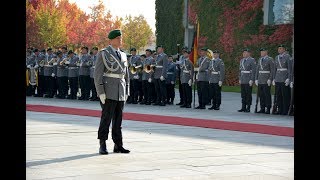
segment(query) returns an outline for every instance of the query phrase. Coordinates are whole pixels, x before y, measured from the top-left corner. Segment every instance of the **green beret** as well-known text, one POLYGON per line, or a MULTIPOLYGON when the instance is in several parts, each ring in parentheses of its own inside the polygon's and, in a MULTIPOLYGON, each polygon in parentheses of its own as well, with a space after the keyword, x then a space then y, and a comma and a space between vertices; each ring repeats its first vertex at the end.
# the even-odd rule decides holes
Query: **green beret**
POLYGON ((265 48, 260 48, 260 51, 267 51, 267 49, 265 48))
POLYGON ((201 48, 201 50, 206 51, 208 50, 208 47, 205 47, 201 48))
POLYGON ((119 36, 121 36, 121 31, 118 29, 114 30, 113 30, 109 32, 108 37, 109 39, 113 39, 119 36))
POLYGON ((245 51, 250 52, 250 49, 249 48, 245 48, 244 47, 243 52, 245 51))
POLYGON ((213 53, 219 53, 219 51, 218 50, 214 50, 213 53))

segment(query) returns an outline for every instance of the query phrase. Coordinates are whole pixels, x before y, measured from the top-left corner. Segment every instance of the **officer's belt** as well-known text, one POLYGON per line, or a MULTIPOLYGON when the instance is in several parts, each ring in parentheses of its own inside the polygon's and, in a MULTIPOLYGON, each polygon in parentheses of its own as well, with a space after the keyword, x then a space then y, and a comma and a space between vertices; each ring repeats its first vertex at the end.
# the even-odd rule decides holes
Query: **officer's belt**
POLYGON ((287 68, 280 68, 278 69, 276 70, 278 71, 287 71, 287 68))
POLYGON ((251 71, 241 71, 241 73, 251 73, 251 71))
POLYGON ((215 71, 210 72, 213 74, 220 74, 220 71, 217 72, 215 71))
POLYGON ((175 74, 172 72, 167 72, 167 74, 175 74))
POLYGON ((155 66, 157 68, 163 68, 163 66, 157 66, 159 65, 155 66))
POLYGON ((270 71, 259 71, 259 73, 270 73, 270 71))
POLYGON ((80 69, 77 67, 69 67, 69 69, 80 69))
POLYGON ((126 77, 122 74, 108 73, 104 73, 103 76, 114 78, 124 79, 122 78, 126 77))

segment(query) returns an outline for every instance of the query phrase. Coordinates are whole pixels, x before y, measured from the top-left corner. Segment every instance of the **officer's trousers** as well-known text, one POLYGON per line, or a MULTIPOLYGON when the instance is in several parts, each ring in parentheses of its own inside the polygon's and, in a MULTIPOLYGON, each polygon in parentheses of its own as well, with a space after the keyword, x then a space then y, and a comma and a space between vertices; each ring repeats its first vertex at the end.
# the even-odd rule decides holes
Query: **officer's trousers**
POLYGON ((285 86, 285 83, 283 82, 275 82, 275 86, 276 100, 277 100, 276 103, 278 107, 278 113, 282 115, 287 115, 288 113, 289 108, 290 104, 290 88, 289 86, 285 86))
POLYGON ((199 102, 199 106, 201 107, 205 107, 205 104, 206 106, 209 100, 209 82, 207 81, 198 81, 197 84, 197 89, 199 102))
POLYGON ((261 109, 267 108, 271 108, 271 86, 268 86, 268 84, 258 84, 258 89, 260 101, 260 105, 261 109))
POLYGON ((182 83, 183 95, 183 100, 182 98, 183 105, 191 105, 192 101, 192 89, 191 85, 190 87, 188 83, 182 83))
POLYGON ((157 98, 156 101, 158 103, 165 103, 166 99, 166 82, 165 80, 161 81, 160 79, 154 79, 155 81, 155 89, 157 98))
POLYGON ((101 118, 99 127, 98 132, 98 139, 102 140, 106 140, 108 139, 109 127, 112 120, 112 139, 115 144, 119 146, 123 146, 122 137, 122 130, 121 130, 123 110, 124 105, 124 101, 119 101, 108 99, 106 99, 105 104, 100 103, 102 110, 101 118))
POLYGON ((253 104, 252 103, 252 86, 251 86, 248 84, 241 84, 241 92, 242 104, 249 105, 253 104))
POLYGON ((78 77, 69 77, 68 80, 69 78, 70 93, 70 97, 71 99, 75 99, 77 98, 78 86, 78 77))
POLYGON ((216 107, 219 107, 221 103, 221 88, 218 83, 209 83, 209 90, 210 98, 208 99, 212 100, 212 105, 216 107))

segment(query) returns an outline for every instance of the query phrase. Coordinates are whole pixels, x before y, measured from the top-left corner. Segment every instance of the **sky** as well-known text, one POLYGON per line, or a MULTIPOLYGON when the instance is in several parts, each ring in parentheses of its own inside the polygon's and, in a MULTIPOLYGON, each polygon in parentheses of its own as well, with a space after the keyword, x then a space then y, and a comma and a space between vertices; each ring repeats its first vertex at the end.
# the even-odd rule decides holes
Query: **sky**
MULTIPOLYGON (((103 0, 103 3, 107 12, 109 9, 113 17, 119 16, 118 17, 126 18, 126 15, 131 15, 132 17, 136 16, 143 15, 147 22, 150 26, 153 32, 155 32, 155 0, 103 0)), ((97 4, 99 0, 69 0, 70 3, 76 3, 78 7, 82 10, 87 13, 90 13, 91 11, 89 7, 97 4)))

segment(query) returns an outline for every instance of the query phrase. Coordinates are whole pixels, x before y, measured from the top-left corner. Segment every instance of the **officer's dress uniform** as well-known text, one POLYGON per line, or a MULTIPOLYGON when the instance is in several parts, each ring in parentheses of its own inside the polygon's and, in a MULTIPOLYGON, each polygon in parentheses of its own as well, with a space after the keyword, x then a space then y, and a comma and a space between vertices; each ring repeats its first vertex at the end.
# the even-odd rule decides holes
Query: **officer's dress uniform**
POLYGON ((209 76, 209 99, 212 100, 212 107, 208 108, 209 109, 219 110, 220 109, 221 101, 221 86, 219 85, 219 81, 222 83, 224 81, 225 75, 225 68, 223 60, 219 58, 218 58, 210 61, 208 74, 209 76))
POLYGON ((210 60, 205 56, 201 57, 200 57, 197 62, 199 69, 199 71, 197 75, 198 76, 197 81, 197 94, 198 92, 199 106, 195 108, 197 109, 205 109, 205 106, 208 104, 209 100, 209 80, 208 71, 210 60))
POLYGON ((164 53, 160 53, 162 54, 158 54, 156 59, 156 63, 154 75, 155 85, 155 89, 157 98, 155 104, 156 105, 165 106, 166 96, 166 82, 165 80, 167 77, 168 56, 164 53), (164 80, 159 79, 162 75, 165 79, 164 80))
MULTIPOLYGON (((143 70, 142 75, 142 89, 144 97, 142 102, 139 104, 143 104, 150 105, 152 100, 152 89, 151 89, 153 85, 151 77, 152 73, 153 72, 147 72, 143 70), (149 83, 149 79, 151 80, 149 83)), ((151 66, 153 58, 151 57, 153 56, 149 56, 148 58, 147 56, 143 62, 143 67, 150 66, 151 66)))
POLYGON ((183 88, 180 77, 181 77, 182 71, 180 68, 181 63, 183 62, 184 56, 181 55, 179 58, 179 59, 176 63, 176 75, 178 83, 179 89, 179 95, 180 99, 179 103, 175 104, 178 105, 183 105, 183 88))
POLYGON ((90 67, 92 66, 92 62, 89 61, 92 61, 90 56, 87 52, 86 54, 81 54, 79 57, 80 61, 79 76, 79 80, 81 92, 81 97, 79 97, 79 100, 89 100, 90 94, 90 67))
POLYGON ((255 78, 256 64, 255 59, 251 57, 249 57, 241 59, 240 63, 239 74, 239 78, 241 82, 240 84, 241 88, 241 94, 242 104, 242 108, 239 110, 237 111, 242 112, 250 112, 250 108, 252 103, 252 83, 250 87, 249 82, 251 80, 253 84, 255 80, 255 78))
POLYGON ((176 79, 176 64, 172 61, 170 62, 168 62, 167 74, 166 83, 167 98, 166 103, 169 104, 173 104, 175 96, 175 88, 174 90, 176 79))
POLYGON ((278 112, 277 110, 276 114, 287 115, 289 109, 290 101, 290 87, 289 87, 292 68, 292 59, 289 54, 285 53, 280 54, 275 57, 275 69, 274 74, 275 72, 274 79, 275 83, 276 103, 278 107, 278 112))
POLYGON ((35 65, 36 67, 37 63, 34 55, 30 55, 30 56, 26 58, 26 67, 29 71, 28 76, 29 74, 29 81, 28 83, 26 95, 29 96, 35 95, 36 82, 31 82, 30 80, 31 76, 30 75, 32 74, 31 71, 35 71, 33 72, 36 73, 35 65))
MULTIPOLYGON (((142 71, 138 72, 140 71, 137 70, 136 74, 133 74, 133 89, 134 93, 133 104, 137 104, 137 103, 142 101, 143 97, 142 84, 142 71)), ((139 67, 138 69, 143 68, 142 66, 143 66, 140 56, 136 55, 132 57, 132 62, 134 66, 139 67)))
POLYGON ((57 65, 57 77, 58 89, 58 93, 57 97, 61 99, 65 99, 68 94, 68 88, 69 90, 68 83, 68 66, 64 63, 60 64, 61 60, 62 62, 64 58, 62 57, 63 58, 58 58, 57 65))
POLYGON ((45 62, 46 58, 46 55, 44 53, 40 52, 36 58, 37 64, 39 65, 38 68, 38 78, 37 93, 37 97, 43 97, 43 95, 46 91, 45 81, 44 74, 44 66, 40 63, 41 61, 45 62))
POLYGON ((70 91, 70 96, 69 94, 68 99, 77 99, 78 86, 79 70, 79 57, 75 55, 73 55, 73 56, 69 58, 68 71, 68 76, 70 91))
POLYGON ((191 108, 192 98, 192 88, 194 73, 194 66, 190 59, 188 58, 184 58, 180 61, 182 61, 179 66, 180 66, 181 71, 180 76, 180 78, 182 86, 182 96, 183 94, 182 101, 182 105, 179 107, 191 108))
POLYGON ((44 70, 44 76, 46 89, 45 96, 43 97, 53 98, 54 94, 54 87, 56 82, 55 81, 53 76, 52 78, 53 72, 54 74, 53 62, 51 60, 53 59, 51 58, 56 58, 56 57, 52 52, 51 54, 47 54, 46 63, 45 61, 44 70), (48 63, 50 61, 52 62, 48 63))
POLYGON ((95 68, 95 62, 97 58, 97 54, 95 55, 93 55, 92 58, 92 64, 93 64, 90 68, 90 81, 91 79, 90 83, 91 97, 89 99, 92 101, 96 101, 100 99, 98 98, 97 95, 96 89, 94 83, 94 76, 93 76, 95 68))
POLYGON ((109 45, 108 47, 99 51, 97 55, 97 59, 95 63, 94 80, 98 96, 105 93, 106 97, 105 104, 100 103, 102 110, 102 114, 100 124, 98 131, 98 139, 103 141, 108 139, 109 127, 112 119, 112 137, 113 141, 118 147, 122 147, 123 144, 122 139, 122 133, 121 129, 122 119, 122 111, 124 106, 124 102, 127 100, 129 93, 129 79, 128 64, 126 54, 118 50, 118 51, 109 45), (118 58, 117 53, 120 54, 118 58))
POLYGON ((270 114, 270 110, 272 105, 271 94, 271 82, 273 81, 274 67, 274 62, 273 58, 267 55, 263 57, 260 57, 258 61, 255 79, 256 80, 258 81, 258 95, 260 99, 260 111, 257 112, 259 113, 263 113, 270 114))

